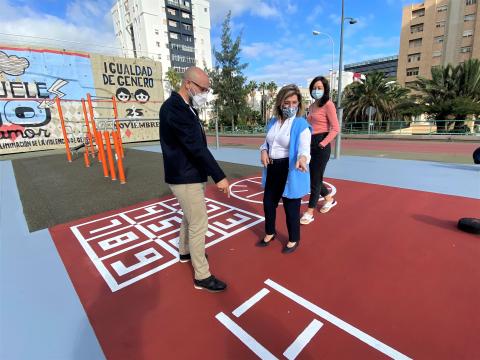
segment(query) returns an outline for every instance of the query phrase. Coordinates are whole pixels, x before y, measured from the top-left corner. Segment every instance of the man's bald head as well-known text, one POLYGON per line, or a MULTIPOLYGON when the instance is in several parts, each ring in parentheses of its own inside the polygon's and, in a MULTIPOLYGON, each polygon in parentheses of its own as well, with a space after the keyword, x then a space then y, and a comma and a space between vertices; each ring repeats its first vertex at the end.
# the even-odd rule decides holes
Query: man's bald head
POLYGON ((198 67, 194 66, 192 66, 187 69, 183 75, 182 84, 184 87, 188 81, 194 82, 194 83, 203 88, 208 89, 210 88, 210 82, 207 73, 198 67))

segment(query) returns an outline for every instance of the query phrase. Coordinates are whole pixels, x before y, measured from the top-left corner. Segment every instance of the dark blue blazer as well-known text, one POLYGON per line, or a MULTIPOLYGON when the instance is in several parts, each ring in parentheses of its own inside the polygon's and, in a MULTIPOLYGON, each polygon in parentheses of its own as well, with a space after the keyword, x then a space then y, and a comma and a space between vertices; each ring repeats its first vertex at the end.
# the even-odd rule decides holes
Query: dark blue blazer
POLYGON ((163 103, 160 109, 160 140, 163 156, 165 178, 165 182, 169 184, 184 184, 206 182, 208 177, 211 176, 215 183, 220 181, 225 178, 225 174, 220 167, 207 147, 207 140, 198 116, 197 112, 187 104, 178 92, 172 92, 171 96, 163 103))

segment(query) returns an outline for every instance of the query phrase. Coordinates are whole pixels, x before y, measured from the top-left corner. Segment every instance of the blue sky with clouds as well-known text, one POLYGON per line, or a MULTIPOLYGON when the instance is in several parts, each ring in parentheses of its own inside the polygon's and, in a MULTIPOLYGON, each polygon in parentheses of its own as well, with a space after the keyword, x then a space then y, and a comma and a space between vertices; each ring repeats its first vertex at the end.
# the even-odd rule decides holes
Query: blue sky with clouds
MULTIPOLYGON (((212 44, 218 48, 221 32, 221 24, 227 12, 232 10, 232 29, 234 37, 242 32, 242 61, 249 64, 245 72, 249 79, 260 81, 274 81, 280 84, 291 82, 304 86, 307 79, 319 74, 328 74, 332 60, 332 48, 329 38, 323 35, 313 37, 312 30, 317 30, 333 36, 335 48, 334 61, 338 69, 338 59, 340 28, 341 0, 261 0, 211 0, 212 30, 212 44)), ((0 0, 0 42, 20 41, 24 44, 39 44, 46 41, 40 39, 24 37, 13 37, 1 34, 12 33, 30 36, 47 37, 61 40, 64 47, 81 49, 85 45, 94 42, 100 45, 115 46, 112 24, 109 11, 113 2, 109 0, 72 0, 68 1, 48 0, 0 0)), ((398 53, 402 6, 410 2, 403 0, 345 0, 346 15, 357 19, 359 23, 352 25, 346 24, 344 47, 344 63, 356 62, 378 57, 394 55, 398 53)))

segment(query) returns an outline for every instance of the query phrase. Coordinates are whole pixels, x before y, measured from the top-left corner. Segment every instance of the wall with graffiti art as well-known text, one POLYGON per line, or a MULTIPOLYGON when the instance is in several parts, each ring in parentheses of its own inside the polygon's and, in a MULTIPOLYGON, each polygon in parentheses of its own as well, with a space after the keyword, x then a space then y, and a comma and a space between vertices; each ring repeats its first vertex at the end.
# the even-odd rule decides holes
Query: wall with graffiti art
POLYGON ((0 155, 4 154, 64 148, 64 141, 56 101, 60 98, 68 139, 73 147, 85 142, 86 128, 81 99, 87 97, 88 92, 94 99, 92 105, 95 119, 100 128, 110 126, 114 117, 112 96, 116 99, 123 142, 157 140, 159 136, 158 112, 163 100, 163 92, 160 63, 145 59, 128 59, 78 52, 51 49, 4 46, 0 44, 0 155))

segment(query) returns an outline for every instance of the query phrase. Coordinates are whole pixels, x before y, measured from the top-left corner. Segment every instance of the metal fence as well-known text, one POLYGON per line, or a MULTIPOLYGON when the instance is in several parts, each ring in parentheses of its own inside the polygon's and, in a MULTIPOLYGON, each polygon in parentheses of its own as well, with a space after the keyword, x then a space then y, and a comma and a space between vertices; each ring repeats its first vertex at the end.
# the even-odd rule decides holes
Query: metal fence
MULTIPOLYGON (((395 121, 385 122, 381 124, 365 122, 355 122, 349 121, 344 123, 342 133, 348 135, 410 135, 461 135, 470 136, 475 135, 480 136, 480 120, 434 120, 430 121, 408 123, 404 121, 395 121)), ((266 127, 261 125, 239 125, 234 127, 219 125, 218 130, 219 135, 228 136, 247 136, 264 135, 266 131, 266 127)), ((216 133, 214 121, 206 130, 207 135, 215 135, 216 133)))

